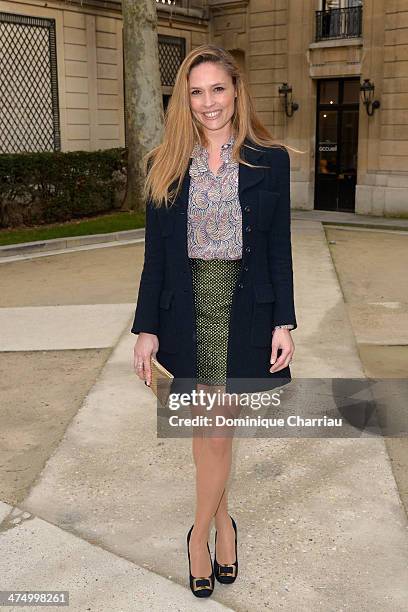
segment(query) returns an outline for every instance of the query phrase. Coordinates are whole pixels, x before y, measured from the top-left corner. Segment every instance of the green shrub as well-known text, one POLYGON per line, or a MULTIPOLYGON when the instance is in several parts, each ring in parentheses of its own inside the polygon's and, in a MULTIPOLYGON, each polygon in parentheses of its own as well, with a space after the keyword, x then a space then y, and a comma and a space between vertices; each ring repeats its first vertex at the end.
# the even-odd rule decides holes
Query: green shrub
POLYGON ((87 152, 83 151, 67 152, 46 152, 7 154, 0 155, 0 227, 4 228, 25 225, 59 222, 105 212, 114 211, 121 207, 126 190, 127 149, 117 148, 87 152))

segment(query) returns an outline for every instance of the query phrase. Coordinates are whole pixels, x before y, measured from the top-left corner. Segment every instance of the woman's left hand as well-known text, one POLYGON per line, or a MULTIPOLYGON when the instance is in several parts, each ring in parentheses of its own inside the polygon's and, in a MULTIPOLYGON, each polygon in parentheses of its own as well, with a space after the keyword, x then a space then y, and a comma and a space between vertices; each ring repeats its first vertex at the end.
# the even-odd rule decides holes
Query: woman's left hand
POLYGON ((271 373, 278 371, 288 366, 292 358, 295 348, 293 340, 289 329, 283 328, 278 328, 273 331, 272 338, 272 349, 270 362, 274 364, 270 369, 271 373), (278 349, 283 349, 278 359, 277 357, 278 349))

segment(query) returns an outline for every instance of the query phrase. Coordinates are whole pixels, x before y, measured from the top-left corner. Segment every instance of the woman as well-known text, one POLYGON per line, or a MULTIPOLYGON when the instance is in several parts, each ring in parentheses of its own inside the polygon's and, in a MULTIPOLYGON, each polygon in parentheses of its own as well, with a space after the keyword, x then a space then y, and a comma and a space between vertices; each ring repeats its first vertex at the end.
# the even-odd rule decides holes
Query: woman
MULTIPOLYGON (((290 223, 289 155, 285 147, 276 144, 257 116, 242 74, 234 59, 228 52, 212 45, 203 45, 189 53, 181 65, 167 111, 163 142, 147 155, 145 257, 132 332, 138 335, 134 350, 135 372, 149 385, 151 380, 150 358, 153 354, 178 380, 195 380, 199 389, 240 393, 267 390, 290 381, 289 364, 294 351, 290 330, 297 327, 294 305, 290 223)), ((214 588, 214 576, 222 583, 233 583, 238 575, 237 527, 229 512, 226 486, 231 467, 232 435, 208 435, 197 429, 192 442, 196 473, 196 502, 195 521, 187 536, 191 591, 198 597, 210 597, 214 588), (216 545, 213 565, 208 545, 209 530, 213 516, 216 524, 216 545)))

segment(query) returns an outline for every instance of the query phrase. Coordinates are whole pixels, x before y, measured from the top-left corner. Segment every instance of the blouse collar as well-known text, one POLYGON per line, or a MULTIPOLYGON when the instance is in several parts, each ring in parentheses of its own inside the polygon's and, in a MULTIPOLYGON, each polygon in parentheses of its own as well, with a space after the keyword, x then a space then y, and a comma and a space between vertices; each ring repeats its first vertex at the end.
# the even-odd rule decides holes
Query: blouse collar
MULTIPOLYGON (((193 169, 193 173, 203 173, 208 171, 208 150, 203 146, 199 143, 196 143, 193 148, 191 155, 193 159, 191 166, 193 169)), ((233 145, 235 141, 235 137, 233 134, 228 141, 221 146, 221 151, 220 156, 222 161, 227 163, 231 163, 233 161, 231 156, 232 150, 233 145)))

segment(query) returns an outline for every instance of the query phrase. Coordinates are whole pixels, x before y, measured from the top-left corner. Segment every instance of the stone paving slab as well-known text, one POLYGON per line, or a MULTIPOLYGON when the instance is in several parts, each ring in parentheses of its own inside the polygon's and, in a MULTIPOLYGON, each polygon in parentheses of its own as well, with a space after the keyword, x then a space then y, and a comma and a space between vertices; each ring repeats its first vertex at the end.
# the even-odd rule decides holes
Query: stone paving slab
MULTIPOLYGON (((55 606, 30 606, 25 609, 35 612, 68 610, 72 612, 144 612, 148 610, 183 612, 188 609, 197 612, 203 609, 201 602, 182 586, 147 570, 122 557, 58 527, 17 507, 12 508, 0 502, 0 515, 3 519, 0 526, 1 568, 1 590, 40 590, 69 591, 69 607, 55 606)), ((205 603, 205 610, 228 612, 229 608, 212 599, 205 603)), ((22 608, 14 606, 1 606, 1 611, 14 611, 22 608)))
POLYGON ((0 308, 0 351, 66 350, 71 349, 101 348, 114 346, 121 334, 123 329, 135 307, 134 304, 96 304, 74 305, 43 306, 12 308, 0 308))

